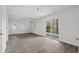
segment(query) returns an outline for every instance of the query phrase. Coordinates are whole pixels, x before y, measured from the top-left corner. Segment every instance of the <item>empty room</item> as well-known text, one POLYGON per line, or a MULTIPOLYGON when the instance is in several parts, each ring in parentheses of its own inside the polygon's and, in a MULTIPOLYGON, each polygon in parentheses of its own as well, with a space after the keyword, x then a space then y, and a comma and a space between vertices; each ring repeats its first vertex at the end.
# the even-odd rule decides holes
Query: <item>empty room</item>
POLYGON ((79 6, 77 5, 0 5, 0 52, 3 53, 78 53, 79 47, 79 6))

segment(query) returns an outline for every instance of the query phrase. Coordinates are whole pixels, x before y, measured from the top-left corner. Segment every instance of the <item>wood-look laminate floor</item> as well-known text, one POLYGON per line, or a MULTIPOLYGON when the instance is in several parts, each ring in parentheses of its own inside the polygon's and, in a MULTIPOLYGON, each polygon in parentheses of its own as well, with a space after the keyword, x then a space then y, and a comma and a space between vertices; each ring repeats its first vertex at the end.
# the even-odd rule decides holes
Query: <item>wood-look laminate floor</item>
POLYGON ((9 36, 9 40, 7 42, 7 46, 5 52, 8 53, 74 53, 78 52, 78 47, 68 44, 64 43, 54 40, 53 41, 53 37, 52 39, 48 39, 47 37, 44 37, 32 34, 17 34, 15 35, 11 35, 9 36))

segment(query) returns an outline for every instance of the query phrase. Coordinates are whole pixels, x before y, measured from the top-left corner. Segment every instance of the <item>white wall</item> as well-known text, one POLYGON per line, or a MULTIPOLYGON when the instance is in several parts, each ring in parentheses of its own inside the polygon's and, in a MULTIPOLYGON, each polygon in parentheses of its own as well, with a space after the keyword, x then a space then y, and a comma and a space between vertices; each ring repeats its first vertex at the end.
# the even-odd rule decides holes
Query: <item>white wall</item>
POLYGON ((7 28, 7 15, 6 10, 6 6, 0 6, 0 33, 2 33, 2 35, 0 35, 0 52, 4 52, 6 47, 6 42, 8 39, 7 33, 8 35, 7 28))
POLYGON ((27 21, 27 18, 26 21, 22 20, 9 20, 8 24, 9 22, 8 26, 9 25, 8 29, 9 27, 9 34, 14 34, 27 33, 31 33, 32 31, 32 26, 30 21, 27 21), (17 28, 13 28, 13 27, 16 23, 17 24, 17 28))
MULTIPOLYGON (((2 33, 2 24, 1 13, 1 5, 0 7, 0 33, 2 33)), ((2 39, 2 35, 0 35, 0 53, 1 51, 1 46, 2 48, 1 43, 2 39)))
POLYGON ((71 8, 67 10, 57 14, 54 16, 59 16, 59 20, 61 21, 60 28, 60 39, 59 40, 64 42, 78 46, 79 46, 78 43, 79 41, 77 40, 76 39, 79 32, 79 28, 78 24, 79 26, 78 21, 79 21, 78 12, 79 12, 77 8, 78 7, 75 7, 71 8))
POLYGON ((46 24, 45 21, 41 20, 36 19, 38 20, 33 20, 32 23, 32 32, 39 35, 45 36, 46 32, 44 31, 46 31, 45 26, 46 28, 46 24))
POLYGON ((79 52, 79 46, 78 48, 78 54, 79 52))
MULTIPOLYGON (((79 24, 77 26, 77 30, 78 32, 77 31, 78 43, 78 47, 79 45, 79 24)), ((77 11, 78 9, 78 14, 77 12, 78 16, 79 17, 79 5, 77 11)), ((78 22, 76 23, 79 23, 79 18, 78 18, 78 22)))
POLYGON ((2 18, 2 52, 5 52, 6 44, 7 39, 8 41, 8 33, 7 22, 8 18, 7 17, 7 11, 6 13, 7 9, 6 11, 6 6, 2 6, 2 11, 1 9, 2 16, 1 14, 2 18))
POLYGON ((59 33, 60 39, 59 40, 64 42, 78 46, 79 46, 79 40, 76 40, 76 37, 79 36, 79 8, 76 6, 74 6, 65 10, 63 10, 59 12, 53 14, 39 19, 38 19, 37 23, 38 21, 36 32, 35 33, 42 35, 46 35, 44 28, 46 28, 45 25, 44 25, 47 20, 58 18, 59 20, 59 31, 60 35, 59 33))

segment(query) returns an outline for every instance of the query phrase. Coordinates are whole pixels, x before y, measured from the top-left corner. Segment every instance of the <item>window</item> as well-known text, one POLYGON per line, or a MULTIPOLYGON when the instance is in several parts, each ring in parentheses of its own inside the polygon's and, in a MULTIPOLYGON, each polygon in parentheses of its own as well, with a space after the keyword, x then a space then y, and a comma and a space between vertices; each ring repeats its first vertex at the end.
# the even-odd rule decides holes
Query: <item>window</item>
POLYGON ((54 19, 56 20, 51 20, 47 21, 46 26, 46 32, 49 33, 55 34, 59 34, 58 29, 58 19, 54 19))

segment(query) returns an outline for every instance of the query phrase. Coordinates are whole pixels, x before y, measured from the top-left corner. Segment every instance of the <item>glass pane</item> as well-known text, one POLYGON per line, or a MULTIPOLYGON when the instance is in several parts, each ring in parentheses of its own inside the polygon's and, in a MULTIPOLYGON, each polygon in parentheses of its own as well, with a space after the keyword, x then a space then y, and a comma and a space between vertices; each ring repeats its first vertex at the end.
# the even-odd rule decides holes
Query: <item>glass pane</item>
POLYGON ((51 32, 50 29, 51 29, 50 22, 49 20, 46 25, 46 32, 51 32))
POLYGON ((58 19, 54 20, 52 20, 52 33, 57 34, 58 34, 58 19))
POLYGON ((46 25, 46 32, 53 33, 54 34, 58 34, 58 19, 53 20, 49 21, 48 21, 46 25))

